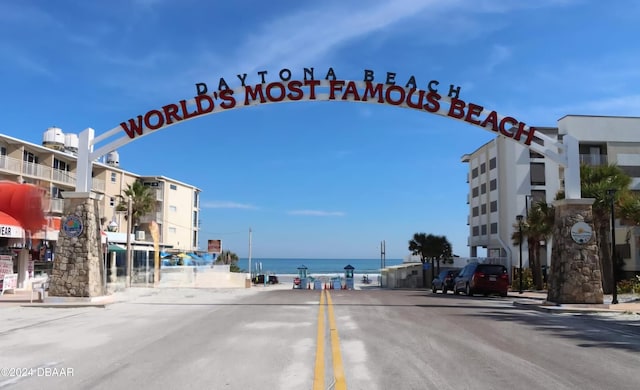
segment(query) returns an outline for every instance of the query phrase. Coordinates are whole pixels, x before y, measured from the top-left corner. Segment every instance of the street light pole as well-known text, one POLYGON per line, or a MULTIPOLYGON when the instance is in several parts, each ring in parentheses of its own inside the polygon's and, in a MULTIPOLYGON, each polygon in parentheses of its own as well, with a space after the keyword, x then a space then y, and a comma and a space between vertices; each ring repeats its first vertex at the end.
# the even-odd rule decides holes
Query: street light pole
POLYGON ((251 280, 252 278, 252 230, 250 226, 249 231, 249 239, 248 262, 249 274, 251 280))
POLYGON ((610 198, 611 225, 611 251, 612 273, 613 290, 612 291, 612 304, 618 304, 617 291, 616 261, 617 261, 616 249, 615 230, 615 216, 614 199, 616 191, 615 189, 610 189, 606 191, 610 198))
POLYGON ((522 258, 522 242, 523 238, 522 229, 522 224, 523 216, 521 215, 517 215, 516 218, 518 222, 519 232, 519 294, 523 294, 523 279, 522 258))

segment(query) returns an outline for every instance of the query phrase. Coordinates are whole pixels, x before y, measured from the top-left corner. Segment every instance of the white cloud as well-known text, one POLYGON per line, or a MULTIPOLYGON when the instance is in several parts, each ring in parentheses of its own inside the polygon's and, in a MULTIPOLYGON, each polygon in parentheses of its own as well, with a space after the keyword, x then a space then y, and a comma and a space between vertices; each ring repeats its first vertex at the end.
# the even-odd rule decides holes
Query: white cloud
POLYGON ((292 215, 315 216, 325 217, 328 216, 336 216, 340 217, 345 215, 345 213, 337 211, 332 211, 312 210, 295 210, 287 212, 287 214, 292 215))
POLYGON ((492 72, 497 66, 511 58, 512 54, 511 49, 505 46, 499 45, 493 45, 493 46, 489 54, 489 57, 485 68, 487 72, 492 72))
POLYGON ((230 209, 256 209, 259 207, 249 204, 241 203, 229 201, 208 201, 202 203, 200 207, 205 208, 230 209))

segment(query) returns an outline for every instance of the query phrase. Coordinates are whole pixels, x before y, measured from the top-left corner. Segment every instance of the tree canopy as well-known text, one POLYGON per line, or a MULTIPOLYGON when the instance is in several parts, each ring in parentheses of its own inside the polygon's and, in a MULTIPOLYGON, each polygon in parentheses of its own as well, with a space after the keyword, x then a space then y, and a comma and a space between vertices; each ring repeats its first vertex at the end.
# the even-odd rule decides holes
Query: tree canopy
POLYGON ((127 187, 123 192, 122 198, 116 207, 116 211, 121 211, 128 212, 129 200, 131 201, 131 230, 129 233, 133 232, 134 227, 140 224, 141 218, 147 214, 155 210, 155 205, 156 199, 151 187, 146 186, 140 181, 137 180, 131 184, 128 184, 127 187))
MULTIPOLYGON (((452 257, 452 246, 445 236, 437 236, 432 234, 420 233, 415 233, 412 239, 408 243, 408 249, 411 251, 412 255, 419 255, 423 264, 430 260, 431 268, 432 280, 435 274, 434 265, 437 260, 437 266, 439 272, 440 261, 450 261, 452 257)), ((423 287, 426 287, 426 272, 423 267, 423 287)))

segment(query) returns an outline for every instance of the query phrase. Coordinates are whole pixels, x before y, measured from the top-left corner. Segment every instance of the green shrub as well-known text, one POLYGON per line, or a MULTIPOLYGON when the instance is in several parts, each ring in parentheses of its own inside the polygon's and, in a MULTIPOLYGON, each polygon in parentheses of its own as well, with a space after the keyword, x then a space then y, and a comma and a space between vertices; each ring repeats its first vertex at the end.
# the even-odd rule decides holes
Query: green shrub
MULTIPOLYGON (((532 273, 531 269, 527 268, 523 268, 523 276, 522 280, 523 290, 530 290, 534 288, 532 273)), ((512 291, 519 291, 520 287, 519 268, 513 268, 511 288, 512 291)))
POLYGON ((623 294, 640 293, 640 277, 636 276, 636 279, 629 279, 617 281, 617 292, 623 294))

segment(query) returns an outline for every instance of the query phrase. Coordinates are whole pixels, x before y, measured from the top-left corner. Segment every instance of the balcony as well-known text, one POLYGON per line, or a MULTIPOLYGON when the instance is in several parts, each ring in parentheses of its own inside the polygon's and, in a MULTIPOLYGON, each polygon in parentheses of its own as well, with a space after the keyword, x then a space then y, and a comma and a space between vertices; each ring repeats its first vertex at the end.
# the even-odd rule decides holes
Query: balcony
POLYGON ((606 165, 608 160, 607 155, 605 154, 581 154, 579 155, 580 161, 580 163, 583 164, 591 166, 597 166, 606 165))
POLYGON ((63 213, 64 211, 64 199, 55 198, 51 198, 53 199, 50 199, 50 212, 53 213, 63 213))
POLYGON ((23 161, 22 170, 22 174, 40 179, 43 179, 48 181, 51 180, 52 168, 41 164, 30 162, 23 161))
POLYGON ((76 182, 76 178, 75 173, 74 173, 67 171, 57 169, 53 169, 52 172, 52 181, 63 183, 68 185, 75 186, 76 182))
POLYGON ((0 158, 0 170, 3 171, 13 173, 19 175, 21 166, 23 161, 9 157, 3 154, 0 158))
POLYGON ((155 197, 156 201, 158 201, 162 202, 164 200, 163 197, 163 190, 161 189, 156 189, 155 192, 155 197))
POLYGON ((93 178, 92 181, 92 190, 104 193, 105 191, 105 181, 100 179, 93 178))

